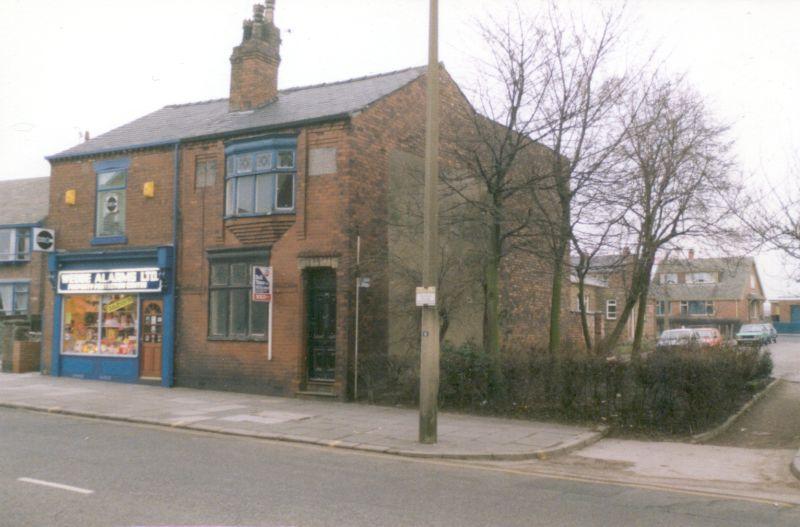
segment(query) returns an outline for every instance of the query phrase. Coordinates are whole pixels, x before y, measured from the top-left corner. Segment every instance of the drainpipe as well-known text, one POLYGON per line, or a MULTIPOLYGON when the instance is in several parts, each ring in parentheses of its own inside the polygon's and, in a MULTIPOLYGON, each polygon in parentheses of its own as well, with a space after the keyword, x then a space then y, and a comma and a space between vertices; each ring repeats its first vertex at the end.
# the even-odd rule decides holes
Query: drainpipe
POLYGON ((177 307, 178 303, 177 288, 178 245, 179 205, 179 185, 180 163, 180 141, 176 141, 174 145, 173 201, 172 222, 172 241, 173 253, 170 284, 172 291, 171 322, 170 322, 172 337, 172 353, 164 365, 164 374, 162 377, 162 385, 166 387, 171 387, 174 383, 174 367, 176 351, 178 347, 177 316, 178 311, 177 307))

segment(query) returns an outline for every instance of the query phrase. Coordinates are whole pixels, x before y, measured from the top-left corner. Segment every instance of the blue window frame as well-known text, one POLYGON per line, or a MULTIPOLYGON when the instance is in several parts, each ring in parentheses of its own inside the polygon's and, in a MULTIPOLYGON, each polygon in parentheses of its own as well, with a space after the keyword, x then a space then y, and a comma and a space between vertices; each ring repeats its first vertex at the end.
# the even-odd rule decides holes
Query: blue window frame
POLYGON ((226 149, 226 186, 225 217, 242 217, 268 215, 278 213, 293 213, 295 209, 296 163, 296 138, 274 138, 230 145, 226 149))
POLYGON ((23 228, 0 228, 0 262, 13 262, 26 261, 30 260, 31 254, 31 228, 27 227, 23 228))
POLYGON ((28 313, 29 308, 30 286, 29 282, 0 282, 0 316, 20 315, 24 315, 28 313))
POLYGON ((94 164, 96 175, 96 221, 95 236, 100 239, 111 239, 123 241, 125 233, 126 203, 126 194, 129 163, 128 159, 119 159, 115 160, 99 161, 94 164))

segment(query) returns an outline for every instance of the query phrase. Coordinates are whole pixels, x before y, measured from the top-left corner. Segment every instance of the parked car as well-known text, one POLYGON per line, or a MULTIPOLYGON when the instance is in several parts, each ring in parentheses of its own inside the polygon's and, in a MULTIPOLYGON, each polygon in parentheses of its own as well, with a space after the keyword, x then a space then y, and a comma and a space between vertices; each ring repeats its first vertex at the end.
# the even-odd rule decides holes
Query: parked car
POLYGON ((771 336, 769 330, 762 324, 744 324, 736 335, 736 342, 740 345, 767 345, 771 340, 771 336))
POLYGON ((695 329, 687 328, 672 329, 662 332, 656 344, 656 350, 666 350, 678 348, 695 348, 701 346, 701 338, 699 334, 695 329))
POLYGON ((704 347, 717 347, 721 346, 723 342, 723 338, 719 330, 715 328, 695 328, 700 337, 700 344, 704 347))
POLYGON ((772 323, 764 323, 762 324, 766 327, 770 334, 771 342, 776 344, 777 340, 777 331, 774 327, 772 323))

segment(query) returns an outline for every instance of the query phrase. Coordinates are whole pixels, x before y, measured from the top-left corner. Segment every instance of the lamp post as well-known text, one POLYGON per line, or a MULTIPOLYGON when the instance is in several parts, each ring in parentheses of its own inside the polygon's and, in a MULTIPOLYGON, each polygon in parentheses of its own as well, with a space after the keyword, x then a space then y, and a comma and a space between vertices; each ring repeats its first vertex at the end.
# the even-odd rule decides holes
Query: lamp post
POLYGON ((437 198, 439 139, 439 74, 438 51, 438 0, 430 0, 429 21, 429 59, 427 69, 427 101, 425 166, 423 260, 423 300, 420 299, 420 289, 417 295, 417 303, 422 308, 421 325, 420 399, 419 438, 420 443, 432 444, 437 442, 437 423, 439 380, 439 321, 436 288, 438 273, 438 205, 437 198))

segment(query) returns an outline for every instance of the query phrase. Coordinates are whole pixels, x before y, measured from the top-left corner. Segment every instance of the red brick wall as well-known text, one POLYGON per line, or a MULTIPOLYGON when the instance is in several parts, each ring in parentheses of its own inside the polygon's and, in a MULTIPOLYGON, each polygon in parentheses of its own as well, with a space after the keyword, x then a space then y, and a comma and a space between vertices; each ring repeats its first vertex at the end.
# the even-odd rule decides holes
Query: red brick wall
MULTIPOLYGON (((172 211, 174 158, 172 150, 162 149, 115 155, 109 159, 127 157, 130 161, 127 180, 125 234, 128 240, 127 245, 103 246, 109 248, 152 246, 171 244, 172 230, 172 211), (155 198, 143 197, 143 184, 150 181, 155 182, 155 198)), ((90 243, 95 234, 96 177, 93 167, 93 161, 103 158, 88 158, 74 161, 57 161, 52 164, 50 188, 50 212, 46 224, 56 229, 57 249, 70 251, 93 248, 90 243), (76 205, 67 205, 64 200, 65 192, 71 189, 76 191, 76 205)))
POLYGON ((346 125, 341 123, 308 128, 298 132, 296 213, 290 217, 279 215, 247 220, 264 225, 292 218, 293 223, 271 247, 270 262, 274 272, 273 359, 268 361, 266 342, 240 342, 208 340, 208 249, 262 247, 264 243, 250 243, 239 240, 231 228, 239 220, 224 220, 224 144, 220 141, 185 146, 182 151, 180 248, 179 252, 178 351, 176 357, 176 383, 180 385, 283 394, 291 394, 301 388, 305 380, 305 295, 298 258, 330 255, 337 259, 337 321, 339 326, 337 340, 337 374, 334 389, 341 396, 347 362, 346 351, 349 347, 350 294, 351 290, 349 267, 351 244, 344 231, 348 221, 345 208, 348 152, 345 139, 346 125), (307 149, 320 146, 337 147, 338 173, 311 177, 307 175, 307 149), (217 158, 218 171, 214 187, 196 189, 194 183, 194 167, 197 156, 217 158))

